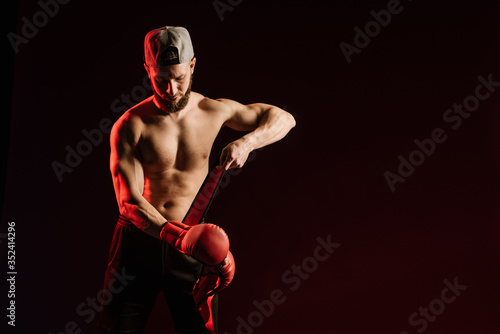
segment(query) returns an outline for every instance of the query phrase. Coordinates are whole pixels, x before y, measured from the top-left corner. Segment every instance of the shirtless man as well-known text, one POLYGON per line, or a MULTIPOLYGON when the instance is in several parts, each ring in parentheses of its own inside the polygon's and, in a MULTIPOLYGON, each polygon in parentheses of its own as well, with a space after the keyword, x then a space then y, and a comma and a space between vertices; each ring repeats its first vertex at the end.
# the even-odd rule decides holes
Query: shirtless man
MULTIPOLYGON (((188 31, 181 27, 163 27, 149 32, 145 38, 145 66, 153 88, 153 95, 125 112, 114 125, 111 134, 111 149, 110 166, 120 214, 113 237, 104 287, 115 292, 112 297, 102 303, 101 326, 105 333, 142 333, 159 291, 163 291, 177 331, 184 333, 210 333, 193 301, 192 290, 200 275, 202 264, 193 258, 180 252, 168 242, 160 238, 161 230, 172 221, 182 222, 208 172, 211 148, 220 130, 224 126, 247 133, 240 138, 228 144, 222 151, 218 168, 222 170, 242 167, 252 151, 282 139, 296 125, 293 116, 278 107, 261 103, 246 105, 227 99, 213 100, 190 90, 196 61, 188 31), (132 279, 119 289, 114 276, 124 270, 132 279)), ((215 328, 217 308, 215 304, 214 313, 215 328)))

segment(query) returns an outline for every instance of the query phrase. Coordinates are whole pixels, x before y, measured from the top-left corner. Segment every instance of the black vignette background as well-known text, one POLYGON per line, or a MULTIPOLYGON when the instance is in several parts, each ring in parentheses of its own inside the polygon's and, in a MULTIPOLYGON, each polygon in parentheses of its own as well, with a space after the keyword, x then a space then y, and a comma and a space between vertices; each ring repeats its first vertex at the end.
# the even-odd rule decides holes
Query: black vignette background
MULTIPOLYGON (((496 1, 431 0, 371 1, 268 1, 256 0, 103 2, 42 0, 13 2, 3 11, 5 59, 5 109, 2 115, 4 154, 2 228, 0 235, 2 258, 2 305, 5 333, 97 333, 97 311, 92 306, 102 287, 109 245, 118 212, 109 171, 109 127, 126 109, 150 94, 142 62, 142 45, 145 32, 164 25, 183 25, 191 32, 197 60, 193 90, 212 98, 230 98, 244 103, 265 102, 284 108, 296 117, 297 125, 284 140, 256 152, 242 170, 228 176, 207 217, 227 230, 237 267, 236 278, 220 296, 220 333, 334 333, 338 334, 435 333, 441 334, 498 333, 499 267, 499 123, 500 89, 499 6, 496 1), (8 232, 8 222, 15 222, 15 298, 9 297, 8 232), (8 325, 10 301, 15 300, 15 327, 8 325), (16 52, 8 36, 23 37, 16 52), (64 165, 66 172, 57 172, 53 167, 64 165), (341 46, 354 51, 346 55, 341 46)), ((174 332, 165 302, 160 297, 144 333, 174 332)), ((242 134, 224 129, 215 143, 213 160, 224 144, 242 134)))

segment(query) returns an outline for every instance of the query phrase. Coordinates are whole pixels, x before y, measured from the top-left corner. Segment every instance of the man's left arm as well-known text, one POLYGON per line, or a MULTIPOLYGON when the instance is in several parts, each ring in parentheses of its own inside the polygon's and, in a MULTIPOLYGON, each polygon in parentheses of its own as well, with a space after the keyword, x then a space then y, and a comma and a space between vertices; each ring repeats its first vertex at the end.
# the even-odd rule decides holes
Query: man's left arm
POLYGON ((269 104, 259 103, 244 105, 232 100, 223 99, 219 99, 227 113, 227 119, 223 125, 239 131, 250 131, 250 132, 227 145, 221 153, 219 169, 226 170, 233 168, 241 168, 246 161, 250 152, 278 141, 282 139, 296 124, 293 116, 285 110, 269 104))

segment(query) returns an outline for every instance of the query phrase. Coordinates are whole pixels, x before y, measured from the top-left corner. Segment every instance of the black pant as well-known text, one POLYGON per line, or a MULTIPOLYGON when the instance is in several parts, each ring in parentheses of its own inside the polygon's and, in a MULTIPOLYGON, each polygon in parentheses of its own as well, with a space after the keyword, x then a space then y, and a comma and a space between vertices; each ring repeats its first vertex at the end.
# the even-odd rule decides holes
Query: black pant
MULTIPOLYGON (((102 307, 100 325, 105 333, 120 333, 135 334, 143 331, 156 300, 158 293, 163 292, 177 331, 188 334, 209 333, 205 326, 201 316, 195 305, 192 295, 192 288, 199 277, 203 266, 196 260, 177 251, 167 243, 148 235, 140 230, 131 222, 120 216, 114 232, 109 255, 102 300, 102 307)), ((215 297, 214 304, 214 324, 217 318, 217 301, 215 297)), ((170 331, 165 329, 165 334, 170 331)))

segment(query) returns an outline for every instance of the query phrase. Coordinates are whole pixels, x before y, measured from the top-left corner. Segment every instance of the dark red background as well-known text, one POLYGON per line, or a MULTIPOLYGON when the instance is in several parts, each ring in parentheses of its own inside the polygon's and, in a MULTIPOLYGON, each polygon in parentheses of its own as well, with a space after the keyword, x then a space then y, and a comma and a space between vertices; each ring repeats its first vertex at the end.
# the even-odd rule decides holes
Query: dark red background
MULTIPOLYGON (((266 300, 274 289, 283 290, 286 300, 253 332, 274 333, 398 334, 402 331, 417 333, 407 320, 411 314, 440 296, 446 278, 468 287, 424 332, 431 334, 498 333, 500 229, 499 155, 500 91, 494 94, 455 132, 442 119, 444 111, 473 93, 480 74, 500 81, 500 9, 497 1, 402 1, 404 10, 348 64, 339 49, 339 42, 353 43, 355 25, 361 27, 372 19, 369 11, 385 9, 387 1, 243 1, 220 20, 211 1, 177 1, 103 2, 74 0, 67 4, 15 55, 6 37, 3 43, 15 69, 4 76, 12 85, 5 102, 12 110, 4 109, 4 137, 9 148, 2 222, 16 221, 16 260, 18 273, 16 285, 17 325, 6 333, 59 333, 73 320, 84 333, 98 333, 95 319, 88 324, 76 312, 77 306, 101 290, 110 238, 118 214, 108 166, 109 146, 106 138, 60 184, 51 167, 53 161, 64 162, 66 144, 74 147, 84 138, 81 131, 96 128, 102 118, 118 119, 109 106, 114 100, 143 82, 142 43, 145 32, 163 25, 181 25, 190 29, 198 61, 193 89, 211 98, 228 97, 244 103, 265 102, 285 108, 297 117, 297 127, 282 141, 258 152, 238 176, 234 176, 216 199, 207 218, 227 230, 238 268, 234 282, 220 295, 220 333, 237 333, 237 317, 246 318, 257 309, 251 302, 266 300), (386 171, 396 172, 399 154, 406 157, 416 148, 412 141, 427 138, 436 127, 444 128, 449 138, 392 194, 382 174, 386 171), (280 278, 284 272, 313 254, 316 238, 329 236, 342 246, 293 292, 280 278)), ((18 9, 4 12, 14 25, 6 28, 4 35, 22 27, 21 17, 30 17, 41 8, 33 1, 20 1, 18 9)), ((163 300, 159 300, 145 333, 172 332, 163 300)), ((238 133, 224 130, 214 148, 216 152, 238 133)))

